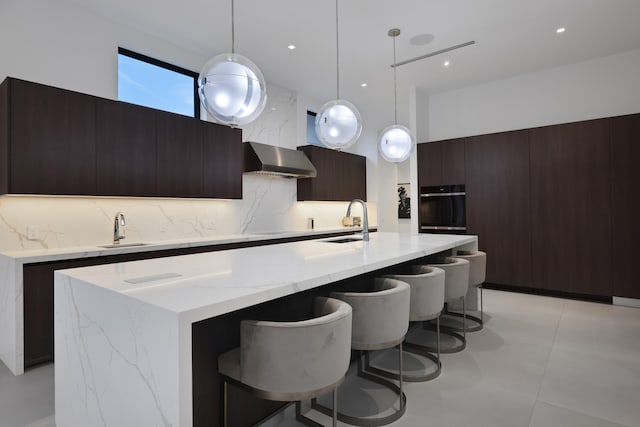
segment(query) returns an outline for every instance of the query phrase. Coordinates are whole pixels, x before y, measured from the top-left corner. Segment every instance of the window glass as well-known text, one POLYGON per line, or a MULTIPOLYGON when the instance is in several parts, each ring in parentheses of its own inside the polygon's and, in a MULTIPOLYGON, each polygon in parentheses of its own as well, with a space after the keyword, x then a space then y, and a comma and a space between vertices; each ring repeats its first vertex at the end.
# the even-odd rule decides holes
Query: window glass
POLYGON ((312 145, 323 146, 323 145, 319 140, 316 134, 315 129, 315 123, 316 113, 307 110, 307 143, 312 145))
POLYGON ((127 102, 193 117, 199 117, 199 104, 196 90, 197 74, 193 72, 120 48, 118 56, 118 99, 127 102))

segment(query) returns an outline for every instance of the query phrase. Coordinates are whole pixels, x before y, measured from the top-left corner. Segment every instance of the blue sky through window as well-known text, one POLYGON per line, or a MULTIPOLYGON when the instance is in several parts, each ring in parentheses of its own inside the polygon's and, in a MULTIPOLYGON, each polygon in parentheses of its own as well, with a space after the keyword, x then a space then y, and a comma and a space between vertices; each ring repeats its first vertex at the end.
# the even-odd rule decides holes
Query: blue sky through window
POLYGON ((307 143, 319 146, 324 146, 319 140, 315 131, 315 119, 316 115, 307 111, 307 143))
POLYGON ((168 69, 118 53, 118 96, 119 100, 184 115, 194 117, 194 78, 168 69))

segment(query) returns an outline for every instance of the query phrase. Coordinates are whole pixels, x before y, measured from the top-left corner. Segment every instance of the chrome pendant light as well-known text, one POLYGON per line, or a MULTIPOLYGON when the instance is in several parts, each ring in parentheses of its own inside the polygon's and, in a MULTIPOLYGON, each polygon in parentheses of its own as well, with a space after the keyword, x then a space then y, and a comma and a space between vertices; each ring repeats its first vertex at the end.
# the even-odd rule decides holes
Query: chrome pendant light
POLYGON ((330 148, 339 150, 349 147, 354 144, 359 137, 362 129, 362 122, 360 114, 356 107, 348 101, 340 99, 340 90, 339 45, 338 0, 336 0, 336 78, 337 94, 336 99, 325 103, 317 114, 315 122, 315 128, 316 134, 321 143, 330 148))
POLYGON ((411 134, 410 130, 406 127, 397 123, 397 75, 396 52, 395 39, 400 33, 400 29, 392 29, 388 31, 388 35, 393 38, 393 58, 394 80, 394 124, 385 128, 381 133, 379 144, 379 149, 380 153, 385 160, 396 163, 405 161, 411 154, 414 148, 415 143, 411 134))
POLYGON ((248 124, 257 118, 264 109, 267 97, 265 80, 260 70, 252 61, 245 57, 235 53, 235 29, 234 0, 231 1, 232 52, 218 55, 209 60, 204 66, 198 78, 199 95, 202 104, 210 116, 217 122, 233 126, 240 126, 248 124))

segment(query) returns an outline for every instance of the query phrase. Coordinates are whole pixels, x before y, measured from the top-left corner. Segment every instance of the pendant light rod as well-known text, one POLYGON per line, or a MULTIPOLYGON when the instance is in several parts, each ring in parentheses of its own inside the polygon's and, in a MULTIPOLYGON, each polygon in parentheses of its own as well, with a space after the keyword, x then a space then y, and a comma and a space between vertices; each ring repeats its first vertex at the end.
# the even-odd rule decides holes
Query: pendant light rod
POLYGON ((339 100, 340 98, 340 77, 339 54, 339 32, 338 9, 338 0, 335 0, 335 10, 336 32, 336 94, 337 92, 336 99, 339 100))
POLYGON ((465 43, 464 43, 433 52, 417 57, 396 63, 396 62, 390 66, 394 68, 404 65, 420 60, 435 56, 444 53, 452 51, 461 48, 472 45, 476 43, 475 41, 470 41, 465 43))
POLYGON ((235 1, 231 0, 231 42, 232 40, 231 53, 235 55, 235 9, 234 5, 235 1))
POLYGON ((396 37, 401 33, 400 29, 395 28, 388 31, 388 35, 393 38, 393 60, 394 68, 393 66, 394 76, 394 122, 397 126, 397 67, 395 66, 396 62, 396 37))

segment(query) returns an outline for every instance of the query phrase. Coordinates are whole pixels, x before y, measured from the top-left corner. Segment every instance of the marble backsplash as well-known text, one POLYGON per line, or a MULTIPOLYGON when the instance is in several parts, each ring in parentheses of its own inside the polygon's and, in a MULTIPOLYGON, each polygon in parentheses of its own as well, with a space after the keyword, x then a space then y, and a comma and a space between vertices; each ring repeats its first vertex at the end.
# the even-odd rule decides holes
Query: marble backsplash
MULTIPOLYGON (((291 230, 303 230, 307 228, 307 218, 314 217, 315 228, 335 228, 341 226, 341 218, 346 214, 347 202, 296 202, 297 181, 281 178, 244 175, 243 180, 243 200, 171 199, 86 197, 0 196, 0 252, 61 248, 112 243, 114 216, 120 210, 126 215, 127 242, 156 242, 165 240, 182 239, 291 230)), ((377 224, 375 203, 368 202, 368 209, 371 225, 377 224)), ((360 215, 358 207, 354 214, 360 215)))

